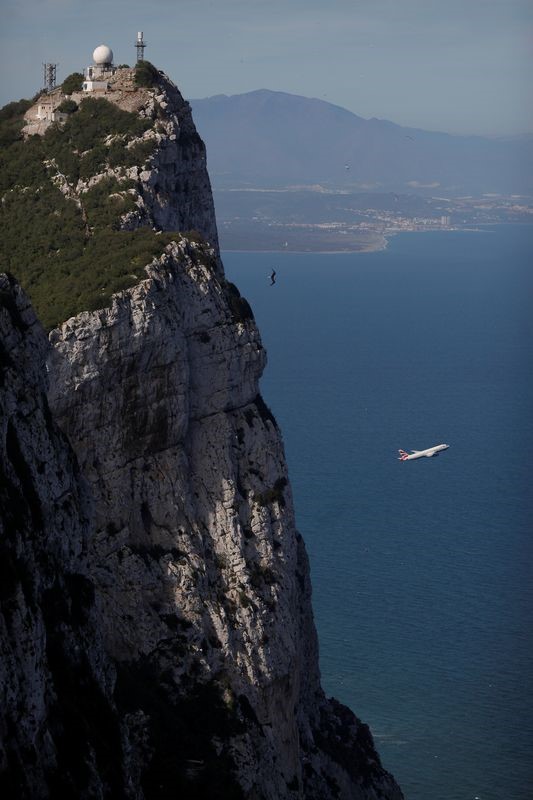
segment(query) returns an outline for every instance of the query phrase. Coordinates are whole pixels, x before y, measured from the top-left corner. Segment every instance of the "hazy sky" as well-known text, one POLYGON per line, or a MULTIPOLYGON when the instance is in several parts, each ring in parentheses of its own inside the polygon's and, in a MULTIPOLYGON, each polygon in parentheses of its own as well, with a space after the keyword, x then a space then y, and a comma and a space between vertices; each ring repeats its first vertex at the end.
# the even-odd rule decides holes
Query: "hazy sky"
POLYGON ((42 85, 42 61, 58 62, 58 81, 91 63, 93 47, 104 42, 113 48, 116 63, 135 63, 134 42, 137 30, 143 30, 147 44, 146 57, 169 74, 187 99, 220 94, 232 94, 265 88, 326 99, 365 117, 381 117, 404 125, 461 133, 510 134, 533 131, 533 0, 0 0, 2 15, 2 75, 0 103, 33 95, 42 85))

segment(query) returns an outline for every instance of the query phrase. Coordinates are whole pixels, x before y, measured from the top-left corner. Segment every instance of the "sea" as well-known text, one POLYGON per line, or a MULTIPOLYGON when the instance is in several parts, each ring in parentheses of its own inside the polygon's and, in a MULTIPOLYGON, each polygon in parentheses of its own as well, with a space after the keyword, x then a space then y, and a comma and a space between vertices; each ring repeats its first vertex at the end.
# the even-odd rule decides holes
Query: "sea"
POLYGON ((349 705, 371 730, 384 767, 394 774, 408 800, 531 800, 533 791, 533 226, 502 226, 480 230, 397 234, 382 252, 348 254, 223 253, 226 272, 252 306, 269 358, 260 388, 282 429, 296 509, 297 525, 306 542, 311 564, 314 614, 319 637, 322 681, 326 693, 349 705), (451 447, 436 458, 400 462, 397 449, 422 449, 441 443, 451 447), (276 269, 276 283, 271 287, 269 273, 276 269))

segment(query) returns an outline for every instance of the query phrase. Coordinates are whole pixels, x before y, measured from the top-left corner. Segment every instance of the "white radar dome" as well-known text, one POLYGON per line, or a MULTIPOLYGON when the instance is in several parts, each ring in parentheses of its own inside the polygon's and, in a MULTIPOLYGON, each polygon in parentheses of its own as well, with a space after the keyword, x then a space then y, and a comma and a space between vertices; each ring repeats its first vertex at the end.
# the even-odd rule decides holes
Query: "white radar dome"
POLYGON ((101 66, 108 64, 112 64, 113 58, 113 53, 111 49, 106 45, 100 45, 94 50, 93 55, 94 64, 101 66))

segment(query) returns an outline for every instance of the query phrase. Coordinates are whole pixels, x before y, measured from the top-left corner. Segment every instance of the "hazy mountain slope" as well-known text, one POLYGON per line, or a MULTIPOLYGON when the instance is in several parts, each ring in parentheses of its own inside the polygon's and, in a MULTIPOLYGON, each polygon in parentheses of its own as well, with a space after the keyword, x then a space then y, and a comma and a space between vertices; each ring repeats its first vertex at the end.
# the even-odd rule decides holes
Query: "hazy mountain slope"
POLYGON ((210 175, 215 188, 246 186, 278 186, 321 183, 330 186, 400 191, 438 190, 456 194, 484 192, 526 193, 532 190, 533 145, 530 137, 497 140, 474 136, 466 137, 402 127, 386 120, 364 119, 342 108, 320 100, 264 90, 230 96, 222 95, 191 101, 197 126, 207 145, 210 175))

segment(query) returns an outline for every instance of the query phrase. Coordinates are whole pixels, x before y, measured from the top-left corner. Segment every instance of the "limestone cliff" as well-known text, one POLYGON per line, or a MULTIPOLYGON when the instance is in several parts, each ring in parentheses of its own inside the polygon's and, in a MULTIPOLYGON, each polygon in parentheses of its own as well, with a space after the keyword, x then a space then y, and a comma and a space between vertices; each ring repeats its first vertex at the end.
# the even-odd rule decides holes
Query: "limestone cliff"
MULTIPOLYGON (((94 96, 81 92, 71 95, 77 104, 104 99, 125 112, 129 112, 150 123, 143 132, 131 137, 119 132, 109 134, 105 141, 107 148, 123 149, 134 159, 109 158, 96 159, 93 169, 86 169, 82 176, 67 174, 54 158, 47 162, 51 180, 56 183, 65 195, 82 207, 88 191, 106 179, 112 179, 124 185, 124 189, 134 200, 134 208, 125 214, 121 222, 122 229, 131 229, 145 225, 161 230, 186 231, 195 229, 201 232, 218 251, 218 242, 212 194, 206 166, 205 146, 195 128, 189 103, 184 100, 176 86, 161 72, 153 88, 135 87, 134 70, 120 68, 109 82, 109 90, 94 96)), ((43 134, 49 126, 35 123, 39 100, 25 114, 24 135, 43 134)), ((63 97, 59 87, 50 95, 58 103, 63 97)), ((90 161, 90 152, 78 153, 82 160, 90 161)))
POLYGON ((87 538, 91 527, 91 500, 68 442, 53 421, 47 404, 44 364, 48 347, 46 337, 21 289, 7 275, 0 275, 0 556, 0 655, 0 794, 6 798, 41 798, 67 796, 122 796, 127 787, 126 760, 119 718, 112 696, 114 673, 110 660, 106 657, 94 613, 94 586, 88 575, 86 559, 87 538))
MULTIPOLYGON (((84 573, 95 592, 90 611, 92 641, 71 644, 76 653, 91 649, 96 679, 120 737, 115 780, 125 797, 245 798, 249 800, 401 799, 400 789, 381 766, 367 727, 336 701, 326 699, 320 685, 317 644, 312 615, 308 563, 302 539, 296 528, 281 434, 257 387, 266 359, 250 307, 223 275, 203 150, 178 92, 163 75, 157 86, 138 97, 137 113, 157 116, 156 145, 148 163, 136 173, 135 209, 122 217, 123 227, 196 228, 203 238, 177 234, 145 268, 142 280, 113 296, 110 307, 77 314, 51 332, 48 359, 49 401, 53 417, 69 440, 86 483, 82 484, 67 442, 62 441, 62 459, 70 459, 69 479, 85 500, 60 538, 63 548, 75 548, 75 571, 84 573), (178 175, 188 151, 196 188, 193 197, 178 175)), ((88 748, 87 759, 93 770, 79 796, 109 797, 104 768, 88 748)), ((63 186, 74 202, 83 204, 84 184, 63 186)), ((74 569, 67 558, 57 554, 56 569, 74 569)), ((52 796, 44 779, 41 797, 52 796)), ((28 732, 28 741, 35 742, 36 726, 28 732)), ((70 598, 68 584, 61 591, 70 598)))

